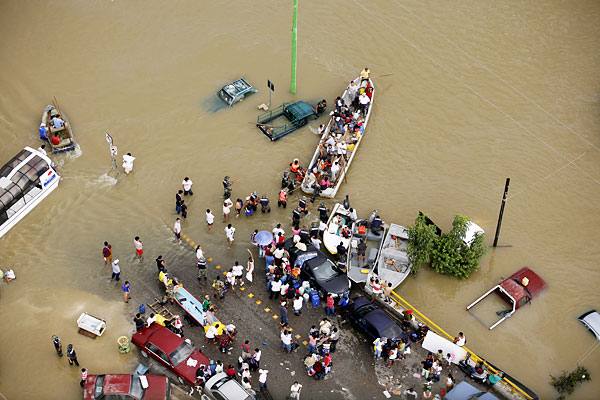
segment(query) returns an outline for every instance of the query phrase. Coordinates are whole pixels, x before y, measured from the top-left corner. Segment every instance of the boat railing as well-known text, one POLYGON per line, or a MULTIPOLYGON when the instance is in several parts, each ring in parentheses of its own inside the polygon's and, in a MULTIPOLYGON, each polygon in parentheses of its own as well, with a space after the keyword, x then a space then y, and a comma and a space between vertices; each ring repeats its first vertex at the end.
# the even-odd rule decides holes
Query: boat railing
MULTIPOLYGON (((394 301, 403 308, 412 310, 416 318, 440 335, 444 336, 448 339, 452 341, 454 338, 442 328, 418 310, 395 291, 392 291, 391 294, 394 301)), ((525 391, 516 383, 507 377, 505 376, 501 379, 517 394, 528 400, 537 400, 539 397, 533 397, 525 391)), ((465 346, 461 347, 469 354, 471 359, 476 362, 483 362, 487 369, 496 374, 496 373, 503 372, 496 367, 492 365, 465 346)))

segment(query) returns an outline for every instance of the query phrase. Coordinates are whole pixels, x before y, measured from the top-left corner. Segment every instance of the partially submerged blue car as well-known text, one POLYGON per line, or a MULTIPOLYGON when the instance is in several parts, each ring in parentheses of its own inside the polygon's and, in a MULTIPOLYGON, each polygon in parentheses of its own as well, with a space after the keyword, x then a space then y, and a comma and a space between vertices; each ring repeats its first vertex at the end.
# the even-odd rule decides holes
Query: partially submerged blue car
POLYGON ((257 92, 257 90, 251 85, 242 77, 226 85, 218 92, 218 96, 226 103, 230 106, 242 100, 249 95, 257 92))

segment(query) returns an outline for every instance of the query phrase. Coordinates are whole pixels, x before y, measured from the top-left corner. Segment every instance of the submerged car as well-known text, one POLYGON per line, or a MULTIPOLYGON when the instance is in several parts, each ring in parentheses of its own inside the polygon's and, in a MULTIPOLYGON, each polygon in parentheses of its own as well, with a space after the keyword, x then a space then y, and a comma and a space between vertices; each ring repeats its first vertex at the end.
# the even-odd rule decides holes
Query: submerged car
POLYGON ((285 248, 290 252, 290 262, 295 266, 301 266, 301 278, 310 282, 311 287, 316 287, 323 296, 330 293, 340 296, 344 296, 348 295, 350 288, 350 282, 346 274, 340 271, 331 260, 328 259, 324 254, 311 244, 302 243, 306 248, 306 250, 299 249, 295 244, 292 239, 288 239, 285 244, 285 248))
POLYGON ((205 383, 203 391, 202 400, 254 400, 255 396, 248 393, 236 379, 230 377, 224 373, 217 373, 205 383))
POLYGON ((350 307, 348 318, 357 329, 367 335, 372 340, 379 338, 385 337, 389 339, 393 342, 397 342, 402 339, 407 339, 408 335, 404 332, 397 321, 388 314, 375 303, 364 297, 361 296, 354 299, 350 307))
POLYGON ((249 95, 257 92, 257 89, 256 89, 242 77, 224 86, 218 93, 218 97, 230 106, 242 100, 249 95))
POLYGON ((138 375, 116 374, 107 374, 105 375, 88 375, 84 383, 83 396, 83 400, 108 400, 112 399, 127 400, 166 400, 170 399, 170 384, 166 376, 156 375, 138 375))
POLYGON ((578 319, 581 322, 593 333, 598 340, 600 340, 600 314, 595 310, 591 310, 581 315, 578 319))
POLYGON ((196 380, 196 372, 200 365, 209 365, 209 360, 205 355, 183 339, 168 329, 154 322, 153 324, 134 334, 131 340, 134 344, 140 348, 141 354, 145 357, 150 356, 159 362, 174 373, 182 384, 194 385, 196 380))
POLYGON ((444 400, 499 400, 498 397, 491 393, 482 391, 474 386, 465 381, 463 381, 458 384, 444 396, 444 400))

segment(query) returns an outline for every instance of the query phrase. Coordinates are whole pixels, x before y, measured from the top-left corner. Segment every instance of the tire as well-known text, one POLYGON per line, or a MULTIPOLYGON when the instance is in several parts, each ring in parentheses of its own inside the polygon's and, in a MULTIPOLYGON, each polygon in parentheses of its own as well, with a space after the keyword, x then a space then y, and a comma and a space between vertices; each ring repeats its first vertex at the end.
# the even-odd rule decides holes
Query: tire
POLYGON ((141 350, 140 354, 141 352, 141 354, 144 358, 148 358, 148 353, 146 351, 142 350, 141 350))

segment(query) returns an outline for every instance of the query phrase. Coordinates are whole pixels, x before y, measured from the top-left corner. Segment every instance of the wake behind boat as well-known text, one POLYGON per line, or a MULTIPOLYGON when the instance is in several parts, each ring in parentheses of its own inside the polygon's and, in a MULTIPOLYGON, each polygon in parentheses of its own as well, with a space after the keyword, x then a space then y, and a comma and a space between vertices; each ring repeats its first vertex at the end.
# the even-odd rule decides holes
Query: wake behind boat
POLYGON ((316 150, 309 165, 308 171, 302 183, 301 188, 305 193, 318 195, 324 197, 331 198, 335 197, 348 170, 363 137, 370 117, 375 93, 373 82, 368 76, 368 70, 364 70, 361 75, 352 81, 341 96, 336 99, 335 108, 328 123, 324 128, 324 131, 316 150))
POLYGON ((392 284, 392 290, 404 281, 411 272, 412 267, 407 254, 408 238, 409 238, 407 229, 401 225, 391 224, 388 230, 377 258, 375 262, 373 272, 381 279, 392 284))

